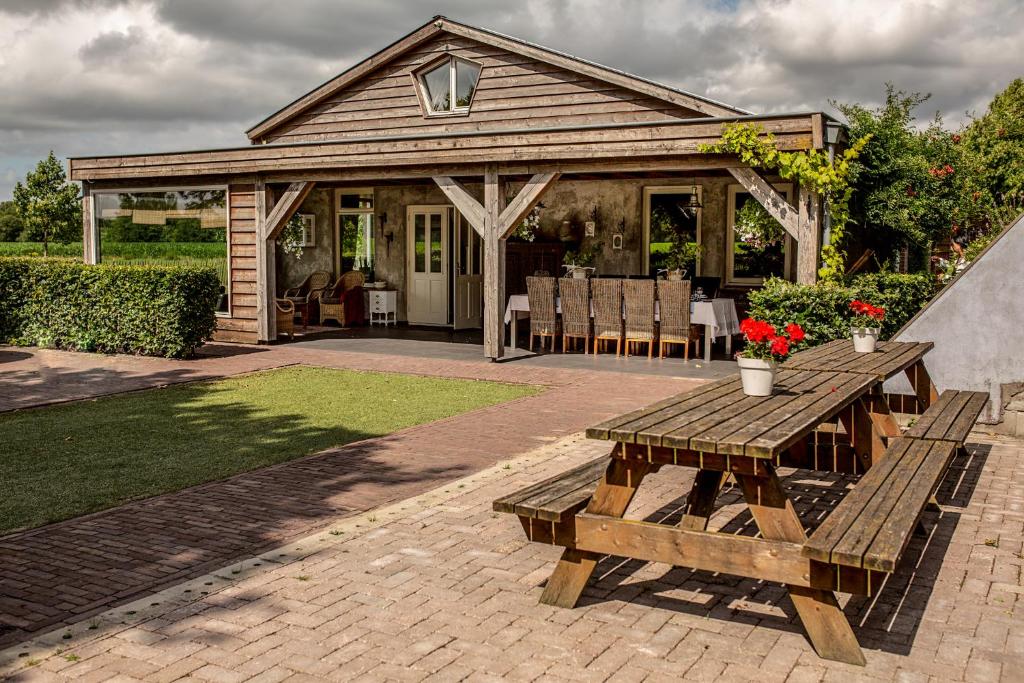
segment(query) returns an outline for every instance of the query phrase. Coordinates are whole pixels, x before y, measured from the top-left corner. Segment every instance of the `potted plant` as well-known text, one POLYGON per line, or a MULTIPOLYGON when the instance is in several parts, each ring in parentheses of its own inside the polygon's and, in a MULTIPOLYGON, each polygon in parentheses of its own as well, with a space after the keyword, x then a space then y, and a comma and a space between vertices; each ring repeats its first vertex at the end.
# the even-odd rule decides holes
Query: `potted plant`
POLYGON ((589 272, 594 272, 593 264, 601 249, 601 242, 595 242, 586 247, 581 247, 579 251, 569 250, 566 251, 563 258, 563 266, 567 271, 567 276, 579 279, 586 278, 589 272))
POLYGON ((672 245, 664 261, 667 279, 671 281, 680 281, 686 277, 689 267, 694 266, 702 250, 700 245, 694 242, 685 241, 682 235, 675 233, 672 240, 672 245))
POLYGON ((854 315, 851 321, 851 333, 856 353, 870 353, 875 351, 876 346, 880 332, 880 325, 885 315, 885 309, 860 300, 853 300, 850 304, 850 308, 854 315))
POLYGON ((778 361, 784 360, 806 337, 802 329, 797 323, 790 323, 786 325, 784 334, 778 334, 775 328, 767 322, 750 318, 741 321, 740 330, 746 341, 746 347, 737 356, 743 390, 747 396, 767 396, 772 394, 778 361))

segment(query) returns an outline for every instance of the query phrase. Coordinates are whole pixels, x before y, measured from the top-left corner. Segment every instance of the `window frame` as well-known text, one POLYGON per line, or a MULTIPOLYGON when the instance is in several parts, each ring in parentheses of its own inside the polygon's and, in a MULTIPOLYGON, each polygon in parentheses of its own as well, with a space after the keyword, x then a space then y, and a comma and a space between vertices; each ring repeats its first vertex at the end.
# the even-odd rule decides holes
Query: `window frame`
MULTIPOLYGON (((740 193, 751 194, 747 188, 739 184, 730 184, 727 189, 726 224, 726 237, 725 284, 743 287, 756 287, 763 286, 764 278, 735 277, 734 273, 735 265, 734 259, 735 255, 734 247, 735 243, 735 196, 740 193)), ((782 279, 791 280, 792 257, 797 245, 787 230, 784 241, 784 261, 782 279)), ((793 183, 771 183, 771 187, 784 197, 791 205, 794 188, 793 183)))
MULTIPOLYGON (((344 258, 341 233, 342 217, 348 215, 370 215, 370 236, 373 237, 373 232, 377 230, 375 208, 342 208, 341 203, 341 195, 368 195, 376 208, 376 199, 374 187, 355 187, 353 188, 337 188, 334 195, 334 242, 333 249, 334 253, 333 264, 338 277, 344 274, 342 270, 342 262, 344 258)), ((376 269, 376 239, 374 239, 373 268, 376 269)))
POLYGON ((197 185, 142 187, 90 188, 89 195, 91 199, 91 224, 90 228, 92 240, 93 257, 94 263, 98 264, 102 262, 102 253, 101 238, 98 224, 99 213, 96 209, 96 195, 109 194, 182 191, 197 190, 222 190, 225 194, 225 215, 226 221, 225 236, 227 281, 225 294, 227 299, 227 311, 216 311, 215 315, 219 318, 231 318, 233 309, 232 294, 232 249, 231 192, 228 184, 216 184, 212 185, 197 185))
MULTIPOLYGON (((643 253, 644 265, 643 272, 647 275, 651 275, 650 268, 650 227, 651 196, 661 194, 692 194, 695 186, 697 196, 702 208, 697 210, 696 223, 696 234, 698 247, 703 245, 702 224, 703 216, 703 186, 699 184, 692 184, 688 185, 644 186, 642 202, 643 208, 643 253)), ((695 276, 702 276, 703 252, 697 254, 695 276)))
POLYGON ((304 248, 314 248, 316 245, 316 215, 312 213, 297 213, 303 223, 302 240, 300 246, 304 248))
POLYGON ((452 54, 448 54, 431 62, 412 73, 416 92, 426 117, 441 117, 464 116, 469 115, 478 89, 478 85, 485 66, 478 62, 452 54), (432 108, 430 95, 426 86, 425 75, 448 62, 449 74, 449 92, 451 109, 436 111, 432 108), (468 105, 463 106, 456 106, 457 80, 457 65, 459 61, 478 67, 479 71, 468 105))

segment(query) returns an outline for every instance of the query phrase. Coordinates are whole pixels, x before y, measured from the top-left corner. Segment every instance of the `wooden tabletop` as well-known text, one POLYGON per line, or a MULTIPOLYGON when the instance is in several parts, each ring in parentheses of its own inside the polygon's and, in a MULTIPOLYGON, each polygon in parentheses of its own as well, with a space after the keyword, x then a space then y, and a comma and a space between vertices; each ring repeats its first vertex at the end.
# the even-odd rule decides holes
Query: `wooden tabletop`
POLYGON ((933 348, 933 342, 903 342, 887 341, 879 342, 874 353, 859 353, 854 350, 852 339, 844 339, 830 342, 795 354, 781 366, 786 369, 827 371, 869 375, 882 379, 887 379, 905 370, 922 359, 925 354, 933 348))
POLYGON ((772 459, 808 435, 817 426, 851 404, 880 380, 875 375, 806 370, 779 369, 773 395, 766 397, 752 397, 744 394, 738 376, 729 377, 593 426, 587 430, 587 436, 591 438, 716 453, 772 459))

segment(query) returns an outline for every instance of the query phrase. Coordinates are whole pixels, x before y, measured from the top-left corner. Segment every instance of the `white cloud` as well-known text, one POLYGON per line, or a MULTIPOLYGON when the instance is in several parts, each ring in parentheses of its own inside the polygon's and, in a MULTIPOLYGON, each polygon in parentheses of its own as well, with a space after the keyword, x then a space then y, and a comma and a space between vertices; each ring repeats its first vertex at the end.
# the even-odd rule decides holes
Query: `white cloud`
MULTIPOLYGON (((934 93, 922 116, 941 108, 953 122, 978 109, 1022 71, 1017 54, 1024 35, 1024 3, 1014 0, 967 3, 956 0, 862 0, 855 2, 811 0, 532 0, 512 6, 492 0, 438 0, 428 6, 413 0, 294 0, 283 13, 277 0, 7 0, 0 9, 0 166, 17 170, 18 177, 51 149, 61 156, 245 144, 243 130, 289 101, 428 20, 435 13, 514 35, 758 112, 828 108, 828 99, 876 104, 889 80, 902 89, 934 93)), ((5 173, 0 180, 0 199, 9 196, 11 184, 5 173)))

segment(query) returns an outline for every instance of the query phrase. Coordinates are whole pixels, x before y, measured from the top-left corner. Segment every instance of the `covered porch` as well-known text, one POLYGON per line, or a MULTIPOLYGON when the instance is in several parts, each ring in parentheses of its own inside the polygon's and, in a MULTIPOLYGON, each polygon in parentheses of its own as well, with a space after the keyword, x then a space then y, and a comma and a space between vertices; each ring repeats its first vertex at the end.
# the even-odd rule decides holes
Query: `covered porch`
POLYGON ((700 250, 688 268, 689 276, 716 278, 719 285, 739 296, 769 275, 810 283, 817 278, 824 223, 819 198, 807 190, 764 175, 728 156, 700 154, 700 145, 717 142, 724 124, 748 120, 771 132, 782 149, 826 148, 827 116, 814 114, 713 118, 458 135, 390 136, 367 140, 275 145, 161 155, 72 159, 71 174, 84 183, 85 259, 102 260, 102 238, 92 206, 93 196, 115 191, 215 184, 228 188, 228 309, 220 320, 218 335, 227 340, 265 342, 277 339, 274 300, 313 270, 326 270, 332 282, 352 268, 395 291, 397 320, 448 327, 482 329, 484 354, 493 360, 505 357, 508 344, 504 319, 510 295, 525 293, 525 277, 539 271, 558 277, 568 252, 587 253, 598 277, 656 277, 673 230, 700 250), (736 213, 751 200, 760 203, 786 232, 770 253, 754 254, 736 236, 736 213), (296 213, 313 216, 311 239, 300 260, 283 253, 276 243, 286 223, 296 213), (532 242, 521 238, 524 221, 532 225, 532 242))

